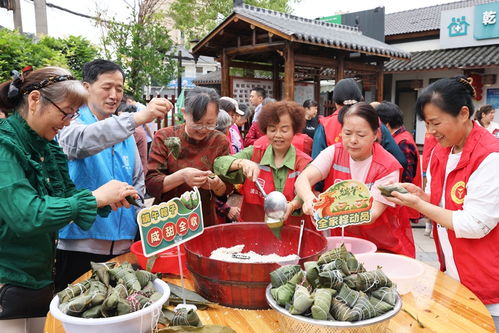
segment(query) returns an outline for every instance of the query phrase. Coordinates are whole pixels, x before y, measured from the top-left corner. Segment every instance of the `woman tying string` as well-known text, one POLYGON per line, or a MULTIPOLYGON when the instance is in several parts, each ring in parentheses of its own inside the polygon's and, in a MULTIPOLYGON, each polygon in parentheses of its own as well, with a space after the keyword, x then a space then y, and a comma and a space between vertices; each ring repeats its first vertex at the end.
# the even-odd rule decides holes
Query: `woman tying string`
MULTIPOLYGON (((402 168, 398 161, 377 142, 379 127, 378 117, 371 105, 361 102, 346 108, 340 122, 342 127, 341 131, 342 141, 326 148, 297 179, 295 187, 297 195, 303 199, 303 213, 313 215, 313 203, 316 197, 312 190, 313 185, 323 180, 325 189, 340 181, 352 179, 365 183, 369 188, 374 199, 371 211, 371 224, 349 226, 345 228, 345 235, 366 239, 376 244, 379 249, 415 257, 415 250, 411 227, 408 218, 399 215, 399 207, 388 201, 380 193, 376 186, 398 182, 402 168)), ((340 229, 333 229, 332 232, 335 236, 340 234, 340 229)))
MULTIPOLYGON (((266 143, 258 144, 246 148, 235 155, 218 157, 215 161, 214 169, 216 174, 226 181, 237 184, 244 183, 243 200, 241 211, 241 221, 258 222, 264 221, 263 196, 256 187, 255 181, 259 181, 267 194, 275 190, 283 193, 288 201, 287 211, 284 218, 286 224, 299 225, 304 216, 290 216, 301 207, 301 200, 295 196, 294 185, 296 178, 304 169, 311 160, 308 156, 294 147, 291 142, 295 133, 301 133, 305 123, 304 111, 302 107, 293 102, 282 101, 266 104, 259 115, 258 122, 260 129, 267 137, 266 143)), ((306 227, 313 228, 311 222, 307 216, 306 227)))
POLYGON ((486 306, 492 315, 497 329, 499 322, 499 249, 499 229, 497 225, 499 221, 499 180, 497 173, 499 162, 499 141, 485 129, 471 120, 474 109, 472 100, 474 90, 469 81, 462 77, 438 80, 426 88, 417 99, 416 110, 419 117, 425 121, 427 130, 439 143, 433 150, 428 169, 426 192, 412 184, 405 183, 401 185, 408 190, 409 194, 391 193, 395 197, 388 200, 398 204, 408 206, 417 210, 434 222, 434 238, 442 271, 459 281, 475 293, 486 306))
POLYGON ((155 204, 167 201, 175 197, 179 197, 185 192, 190 190, 195 186, 199 187, 203 206, 204 226, 216 225, 215 196, 220 196, 230 193, 232 187, 225 184, 218 176, 212 174, 213 162, 216 157, 229 154, 229 141, 226 135, 216 130, 217 117, 219 110, 219 97, 214 89, 197 87, 190 91, 186 99, 184 112, 185 124, 178 125, 162 129, 156 132, 149 157, 148 164, 148 171, 146 177, 146 187, 149 193, 155 197, 155 204))
POLYGON ((43 331, 43 326, 53 294, 53 264, 58 230, 72 222, 87 231, 91 226, 97 214, 107 216, 111 209, 131 206, 124 198, 129 195, 138 197, 136 190, 126 183, 114 180, 92 191, 85 189, 76 189, 69 176, 66 155, 53 139, 60 130, 78 116, 77 110, 87 100, 87 91, 67 70, 55 67, 49 67, 31 72, 26 78, 16 73, 13 80, 0 84, 0 108, 15 109, 14 114, 7 119, 0 119, 0 215, 0 332, 29 332, 38 333, 43 331))

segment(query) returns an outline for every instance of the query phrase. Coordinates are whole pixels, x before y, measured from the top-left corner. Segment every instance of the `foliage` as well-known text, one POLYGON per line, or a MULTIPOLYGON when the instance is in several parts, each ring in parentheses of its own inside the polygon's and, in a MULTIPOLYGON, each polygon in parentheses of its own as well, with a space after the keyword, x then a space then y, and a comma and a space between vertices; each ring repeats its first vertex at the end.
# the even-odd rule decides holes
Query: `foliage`
POLYGON ((84 64, 97 58, 99 53, 98 48, 90 43, 86 38, 79 36, 70 36, 64 39, 50 37, 46 36, 39 42, 48 46, 58 51, 63 55, 66 60, 67 65, 75 77, 82 80, 82 69, 84 64))
POLYGON ((12 31, 7 29, 0 29, 0 79, 3 81, 10 79, 11 75, 11 70, 21 70, 24 66, 32 65, 35 69, 49 65, 55 65, 65 67, 66 63, 64 57, 55 50, 43 44, 34 42, 31 38, 16 31, 12 31))
POLYGON ((125 24, 112 19, 101 19, 98 23, 104 31, 101 40, 104 57, 113 61, 120 65, 124 69, 126 80, 126 89, 137 98, 141 99, 144 86, 155 82, 166 85, 176 74, 177 63, 174 59, 175 50, 168 30, 164 25, 165 18, 163 13, 158 11, 156 7, 160 0, 144 0, 139 2, 139 8, 129 7, 131 13, 125 24))
POLYGON ((17 31, 13 31, 6 29, 0 29, 0 70, 0 81, 10 79, 10 70, 20 70, 24 67, 30 65, 35 69, 47 66, 58 66, 70 69, 75 76, 81 78, 81 68, 82 64, 95 58, 98 53, 96 47, 83 37, 70 36, 64 39, 45 36, 38 41, 17 31))
MULTIPOLYGON (((175 22, 175 28, 183 31, 187 42, 191 40, 201 39, 209 32, 217 26, 220 22, 220 18, 228 16, 233 11, 233 0, 174 0, 169 9, 168 14, 175 22)), ((246 4, 287 13, 291 12, 290 3, 296 3, 302 0, 244 0, 246 4)))

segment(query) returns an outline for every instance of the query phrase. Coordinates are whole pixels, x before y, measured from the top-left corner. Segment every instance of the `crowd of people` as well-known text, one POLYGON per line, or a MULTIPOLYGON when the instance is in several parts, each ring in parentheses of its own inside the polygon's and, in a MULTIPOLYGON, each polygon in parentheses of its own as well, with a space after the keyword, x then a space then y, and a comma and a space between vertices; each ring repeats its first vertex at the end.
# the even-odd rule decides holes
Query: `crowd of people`
POLYGON ((131 243, 139 239, 136 220, 137 208, 131 207, 125 197, 133 195, 142 206, 146 197, 154 198, 154 204, 168 201, 195 187, 199 188, 205 227, 222 223, 264 221, 263 196, 255 183, 261 184, 265 192, 281 191, 288 200, 284 224, 299 225, 303 219, 307 228, 314 229, 313 206, 318 194, 341 180, 354 179, 367 184, 373 198, 370 223, 347 227, 344 234, 373 241, 379 250, 415 257, 415 247, 411 224, 424 216, 433 222, 435 242, 442 270, 469 288, 486 304, 496 323, 499 316, 499 268, 492 263, 498 257, 499 183, 493 174, 499 160, 499 141, 494 137, 499 131, 492 106, 484 106, 477 111, 474 122, 473 87, 465 77, 440 79, 420 93, 416 106, 417 114, 426 123, 427 135, 421 156, 412 134, 404 126, 403 113, 397 105, 388 101, 366 103, 356 81, 348 78, 338 81, 333 92, 335 111, 326 118, 318 114, 319 102, 309 99, 300 105, 292 101, 275 101, 261 88, 252 88, 248 106, 228 96, 220 97, 214 89, 197 87, 189 91, 182 109, 184 123, 159 129, 149 127, 155 119, 163 119, 174 107, 166 98, 154 98, 145 105, 124 94, 126 74, 114 62, 99 59, 83 65, 83 81, 76 80, 66 69, 47 66, 24 75, 14 72, 13 79, 0 84, 0 189, 3 199, 0 203, 0 332, 28 327, 29 332, 40 332, 54 290, 61 290, 89 269, 91 261, 102 262, 129 251, 131 243), (392 192, 392 197, 384 197, 376 187, 398 183, 409 193, 392 192), (230 205, 229 196, 235 191, 242 195, 242 205, 230 205))

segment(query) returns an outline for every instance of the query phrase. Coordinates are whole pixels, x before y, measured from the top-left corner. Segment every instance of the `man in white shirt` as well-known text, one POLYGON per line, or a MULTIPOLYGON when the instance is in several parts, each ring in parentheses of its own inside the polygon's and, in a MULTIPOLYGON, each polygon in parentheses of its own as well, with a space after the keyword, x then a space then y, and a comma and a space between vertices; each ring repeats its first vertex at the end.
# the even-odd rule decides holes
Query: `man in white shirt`
POLYGON ((250 104, 255 107, 255 110, 253 118, 253 122, 257 122, 258 116, 262 108, 262 103, 263 101, 266 97, 266 91, 262 88, 258 87, 253 89, 252 89, 250 93, 250 104))

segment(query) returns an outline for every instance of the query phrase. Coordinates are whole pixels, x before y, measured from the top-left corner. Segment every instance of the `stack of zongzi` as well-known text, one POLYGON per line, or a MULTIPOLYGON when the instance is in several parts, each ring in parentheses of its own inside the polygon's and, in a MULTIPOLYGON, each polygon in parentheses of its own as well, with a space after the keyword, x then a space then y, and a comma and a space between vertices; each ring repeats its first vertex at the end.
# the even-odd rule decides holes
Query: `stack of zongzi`
POLYGON ((318 261, 305 262, 305 272, 297 265, 284 266, 270 273, 272 285, 271 294, 274 299, 280 306, 285 307, 292 315, 301 315, 320 320, 332 320, 353 322, 372 318, 383 314, 393 309, 399 298, 396 287, 380 269, 367 272, 362 264, 358 262, 353 254, 347 251, 344 245, 340 247, 327 252, 320 256, 318 261))

